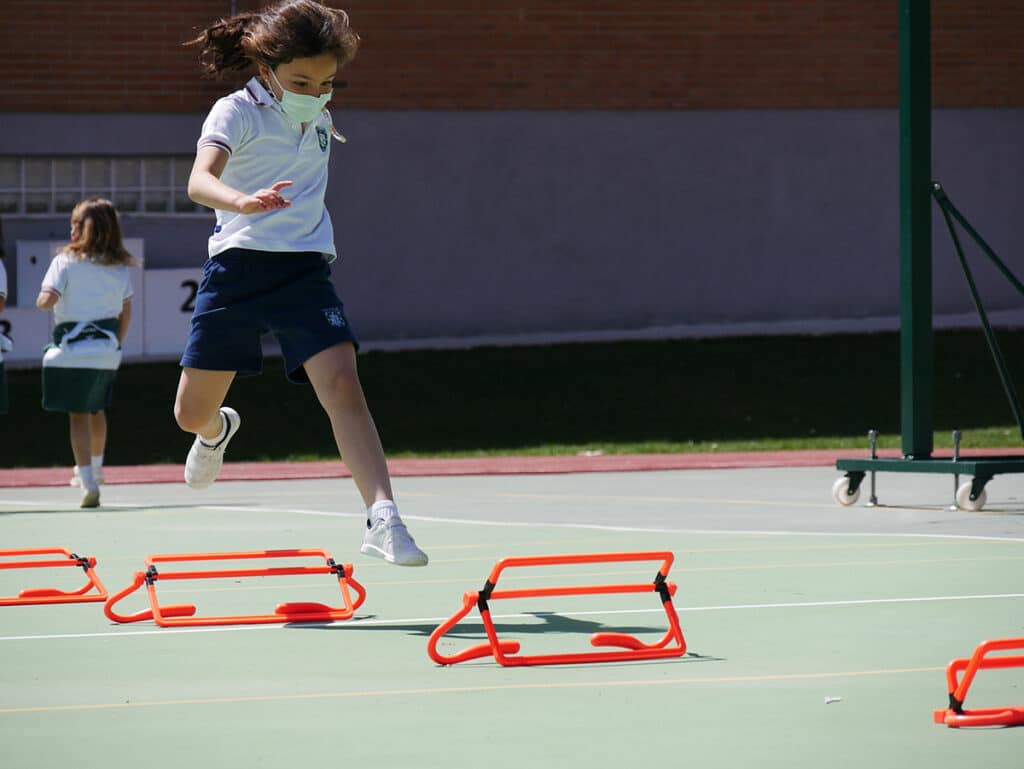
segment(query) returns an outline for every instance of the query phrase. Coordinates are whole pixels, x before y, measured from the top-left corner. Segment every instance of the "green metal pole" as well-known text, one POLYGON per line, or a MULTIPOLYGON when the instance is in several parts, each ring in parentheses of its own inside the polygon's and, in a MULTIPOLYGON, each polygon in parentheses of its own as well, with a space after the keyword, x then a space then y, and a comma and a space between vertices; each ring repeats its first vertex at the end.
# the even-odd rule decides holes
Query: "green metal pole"
POLYGON ((900 224, 901 386, 901 430, 903 455, 909 459, 930 457, 933 449, 933 388, 931 188, 930 0, 900 0, 899 41, 900 224))

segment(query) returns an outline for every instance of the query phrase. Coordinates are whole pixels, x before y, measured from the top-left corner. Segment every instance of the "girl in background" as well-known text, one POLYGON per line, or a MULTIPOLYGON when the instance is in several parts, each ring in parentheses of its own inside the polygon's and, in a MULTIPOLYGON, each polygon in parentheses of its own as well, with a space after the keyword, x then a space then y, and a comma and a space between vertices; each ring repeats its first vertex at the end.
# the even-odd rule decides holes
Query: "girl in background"
POLYGON ((212 25, 190 43, 198 46, 206 75, 217 77, 256 70, 245 87, 217 101, 204 122, 188 187, 190 199, 217 211, 197 298, 175 403, 175 416, 181 429, 196 435, 186 460, 185 480, 192 488, 207 488, 219 474, 226 447, 241 425, 238 412, 222 404, 236 375, 254 375, 262 369, 261 335, 271 331, 280 343, 289 381, 310 384, 327 413, 338 448, 351 473, 367 510, 367 526, 360 552, 400 565, 421 566, 428 562, 399 517, 381 444, 357 375, 355 336, 330 278, 330 264, 336 257, 333 227, 324 203, 332 136, 336 136, 326 107, 337 71, 354 57, 360 42, 345 13, 309 0, 291 0, 251 13, 243 13, 212 25))
POLYGON ((44 277, 36 303, 38 309, 54 312, 53 344, 46 351, 43 361, 43 409, 69 413, 71 444, 75 462, 75 474, 82 489, 81 507, 98 507, 100 498, 99 489, 107 431, 105 411, 111 403, 113 384, 121 359, 121 349, 130 322, 133 291, 128 268, 135 261, 124 247, 117 211, 108 199, 86 199, 76 205, 71 216, 71 243, 52 260, 44 277))

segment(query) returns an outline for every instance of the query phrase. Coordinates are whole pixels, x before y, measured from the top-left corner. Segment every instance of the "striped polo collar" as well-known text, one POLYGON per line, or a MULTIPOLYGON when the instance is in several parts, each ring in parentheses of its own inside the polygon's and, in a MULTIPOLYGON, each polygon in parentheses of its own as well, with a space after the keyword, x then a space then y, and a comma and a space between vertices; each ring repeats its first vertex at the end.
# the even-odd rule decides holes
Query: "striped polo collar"
POLYGON ((276 97, 265 88, 257 76, 253 76, 245 86, 245 91, 254 104, 265 107, 276 107, 280 109, 280 105, 276 97))

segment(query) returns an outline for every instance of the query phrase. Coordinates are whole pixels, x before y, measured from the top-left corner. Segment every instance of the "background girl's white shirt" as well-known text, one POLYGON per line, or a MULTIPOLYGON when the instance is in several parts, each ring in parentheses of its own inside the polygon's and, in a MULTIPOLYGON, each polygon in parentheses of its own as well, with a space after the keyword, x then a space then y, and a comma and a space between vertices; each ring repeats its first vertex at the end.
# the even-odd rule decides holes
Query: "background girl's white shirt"
POLYGON ((223 183, 247 195, 285 179, 294 183, 281 193, 292 203, 289 207, 264 213, 245 215, 217 209, 215 230, 209 240, 209 255, 213 256, 231 248, 284 252, 310 251, 324 253, 332 262, 336 254, 332 222, 324 203, 327 182, 332 128, 329 116, 322 113, 304 129, 284 113, 280 105, 254 77, 245 87, 217 101, 204 122, 197 148, 216 146, 229 152, 229 159, 221 176, 223 183))
POLYGON ((121 316, 124 302, 132 297, 134 293, 128 267, 123 265, 102 265, 88 259, 80 259, 66 252, 62 252, 53 258, 43 279, 41 289, 56 292, 60 297, 53 309, 55 323, 90 321, 121 316))

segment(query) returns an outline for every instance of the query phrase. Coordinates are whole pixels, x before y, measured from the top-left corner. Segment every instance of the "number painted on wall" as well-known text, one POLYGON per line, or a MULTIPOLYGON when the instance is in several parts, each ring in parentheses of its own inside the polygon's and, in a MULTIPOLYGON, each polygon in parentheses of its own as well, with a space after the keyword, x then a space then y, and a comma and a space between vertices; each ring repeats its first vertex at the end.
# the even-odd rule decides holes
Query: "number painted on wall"
POLYGON ((195 280, 185 280, 180 283, 180 287, 189 289, 189 293, 187 298, 180 308, 181 312, 186 313, 192 313, 195 308, 195 299, 198 291, 199 283, 195 280))

